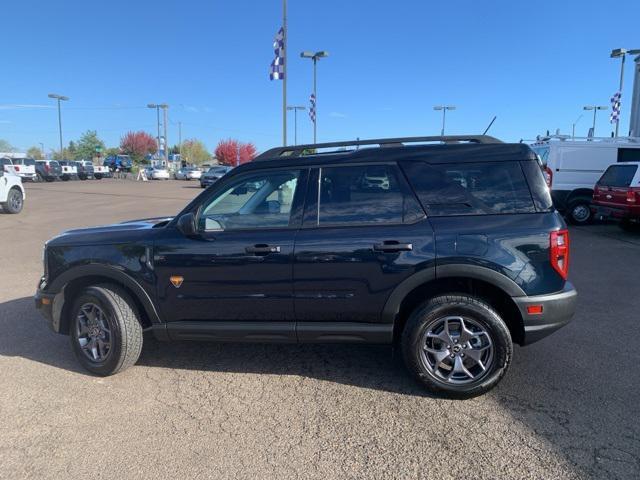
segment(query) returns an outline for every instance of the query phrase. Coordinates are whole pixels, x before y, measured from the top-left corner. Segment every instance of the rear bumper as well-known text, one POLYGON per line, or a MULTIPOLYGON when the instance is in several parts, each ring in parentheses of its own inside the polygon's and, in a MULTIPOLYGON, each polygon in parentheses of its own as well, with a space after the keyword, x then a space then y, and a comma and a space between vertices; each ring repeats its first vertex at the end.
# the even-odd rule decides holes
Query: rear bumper
POLYGON ((566 282, 564 289, 561 291, 553 294, 522 297, 514 297, 513 299, 520 311, 524 326, 524 336, 522 344, 525 345, 535 342, 543 338, 569 323, 574 315, 577 304, 577 292, 570 282, 566 282), (542 311, 538 314, 530 314, 527 308, 532 306, 542 306, 542 311))
POLYGON ((599 205, 592 205, 591 209, 594 217, 599 220, 617 220, 636 219, 640 219, 640 207, 636 208, 632 207, 614 207, 599 205))

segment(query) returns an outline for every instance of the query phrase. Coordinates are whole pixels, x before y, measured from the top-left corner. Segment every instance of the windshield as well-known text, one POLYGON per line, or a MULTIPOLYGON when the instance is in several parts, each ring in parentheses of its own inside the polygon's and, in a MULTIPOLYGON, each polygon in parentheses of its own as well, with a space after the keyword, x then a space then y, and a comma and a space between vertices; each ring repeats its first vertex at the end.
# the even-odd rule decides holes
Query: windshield
POLYGON ((542 165, 546 167, 547 165, 549 153, 550 148, 547 146, 538 146, 536 147, 531 147, 533 151, 537 154, 542 162, 542 165))

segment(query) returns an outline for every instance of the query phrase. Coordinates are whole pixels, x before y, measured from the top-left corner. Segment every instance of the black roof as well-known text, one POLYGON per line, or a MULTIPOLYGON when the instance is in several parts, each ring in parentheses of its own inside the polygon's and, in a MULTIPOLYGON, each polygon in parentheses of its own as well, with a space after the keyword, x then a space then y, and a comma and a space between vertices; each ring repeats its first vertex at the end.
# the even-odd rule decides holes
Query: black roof
POLYGON ((477 135, 477 136, 415 137, 350 141, 282 147, 273 148, 259 155, 253 162, 246 164, 246 168, 257 168, 259 164, 270 167, 296 165, 315 165, 345 162, 378 162, 422 160, 431 163, 466 163, 492 161, 535 160, 537 155, 526 144, 516 143, 503 143, 493 137, 477 135))

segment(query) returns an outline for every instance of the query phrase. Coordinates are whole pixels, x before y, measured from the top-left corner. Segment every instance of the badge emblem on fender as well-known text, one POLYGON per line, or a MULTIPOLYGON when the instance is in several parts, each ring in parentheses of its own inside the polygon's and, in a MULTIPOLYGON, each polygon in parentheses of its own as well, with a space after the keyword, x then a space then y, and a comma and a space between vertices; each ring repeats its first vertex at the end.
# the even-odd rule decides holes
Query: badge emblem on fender
POLYGON ((172 285, 176 288, 180 288, 180 287, 182 284, 184 279, 183 276, 179 276, 175 275, 170 277, 170 281, 172 285))

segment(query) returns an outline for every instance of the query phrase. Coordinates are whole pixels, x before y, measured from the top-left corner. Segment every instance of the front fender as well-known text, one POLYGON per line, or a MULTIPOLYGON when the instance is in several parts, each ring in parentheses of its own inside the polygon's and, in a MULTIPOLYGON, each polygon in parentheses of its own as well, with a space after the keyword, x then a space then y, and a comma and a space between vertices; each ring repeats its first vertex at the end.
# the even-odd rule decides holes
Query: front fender
POLYGON ((86 264, 73 267, 63 272, 50 282, 46 289, 48 294, 56 294, 62 292, 64 288, 72 282, 83 278, 96 277, 103 278, 107 281, 122 285, 133 294, 145 311, 151 323, 161 323, 161 319, 149 293, 133 278, 124 271, 112 266, 101 264, 86 264))

